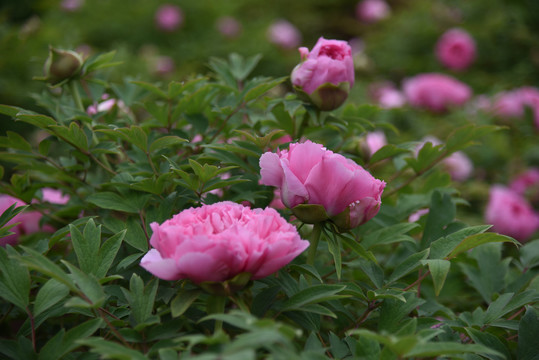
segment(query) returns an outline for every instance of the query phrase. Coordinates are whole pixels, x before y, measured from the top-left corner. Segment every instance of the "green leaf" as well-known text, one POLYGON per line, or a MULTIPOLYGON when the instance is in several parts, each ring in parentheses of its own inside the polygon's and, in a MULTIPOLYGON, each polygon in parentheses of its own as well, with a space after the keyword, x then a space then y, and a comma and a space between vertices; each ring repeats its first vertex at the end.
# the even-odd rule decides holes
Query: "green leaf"
POLYGON ((29 303, 30 285, 30 276, 27 268, 19 263, 16 259, 8 258, 8 252, 12 255, 19 255, 12 248, 8 248, 7 251, 0 247, 0 297, 2 297, 25 311, 29 303))
POLYGON ((39 114, 34 114, 26 112, 20 111, 22 112, 17 113, 16 118, 17 121, 22 121, 33 125, 37 127, 43 129, 47 129, 50 125, 55 125, 58 123, 54 119, 48 116, 39 114))
POLYGON ((105 295, 103 289, 95 277, 91 274, 86 274, 82 271, 64 260, 60 261, 68 268, 71 273, 71 277, 78 287, 86 297, 89 302, 93 307, 97 307, 101 306, 105 298, 105 295))
POLYGON ((442 144, 434 146, 431 142, 426 142, 418 153, 417 158, 410 157, 405 159, 406 163, 417 173, 415 174, 420 174, 434 164, 438 160, 442 158, 445 152, 442 144))
POLYGON ((139 352, 130 348, 123 346, 115 342, 104 340, 106 339, 95 337, 79 340, 77 342, 78 344, 87 346, 91 349, 89 350, 100 355, 104 358, 120 360, 147 360, 146 356, 139 352))
POLYGON ((429 248, 422 251, 414 254, 413 254, 407 258, 401 263, 398 265, 390 276, 388 280, 388 284, 393 282, 408 274, 414 270, 421 265, 421 260, 427 259, 429 252, 429 248))
POLYGON ((333 232, 332 236, 327 236, 326 238, 329 252, 332 254, 334 261, 335 268, 337 276, 337 277, 340 281, 342 269, 341 246, 342 247, 340 240, 339 236, 338 238, 333 232))
POLYGON ((422 249, 429 247, 432 242, 442 237, 445 227, 454 220, 456 213, 456 208, 449 194, 443 194, 438 191, 434 191, 431 197, 431 201, 430 208, 421 242, 422 249))
POLYGON ((427 260, 421 260, 422 265, 427 264, 434 284, 435 295, 438 296, 445 282, 448 273, 450 269, 450 263, 448 260, 436 259, 431 259, 427 260))
POLYGON ((378 262, 377 261, 376 258, 372 252, 370 251, 365 250, 365 248, 353 238, 350 237, 345 235, 346 234, 341 234, 341 239, 344 245, 351 249, 353 252, 365 259, 374 263, 378 262))
POLYGON ((95 273, 98 263, 98 256, 97 258, 101 240, 101 226, 97 227, 93 219, 90 219, 86 224, 83 235, 74 225, 69 225, 72 242, 79 265, 82 271, 86 273, 95 273))
POLYGON ((374 153, 369 160, 369 164, 372 164, 385 159, 396 156, 401 154, 410 152, 410 150, 402 148, 400 148, 392 144, 389 144, 384 146, 374 153))
POLYGON ((345 297, 345 296, 336 295, 347 287, 343 285, 331 285, 321 284, 312 286, 300 291, 292 296, 284 302, 282 311, 295 310, 301 310, 302 306, 309 304, 317 303, 329 300, 345 297))
POLYGON ((261 96, 268 91, 272 89, 285 81, 289 77, 282 77, 268 82, 267 80, 251 88, 246 88, 244 91, 245 95, 244 96, 244 101, 247 102, 254 100, 261 96))
POLYGON ((432 242, 430 248, 430 252, 429 257, 432 259, 443 259, 449 254, 466 238, 472 235, 483 233, 491 227, 491 225, 479 225, 477 226, 472 226, 464 228, 432 242))
POLYGON ((95 274, 98 279, 100 279, 107 275, 107 273, 114 260, 127 231, 128 230, 123 230, 106 240, 100 248, 97 256, 98 258, 98 265, 95 274))
POLYGON ((54 279, 49 279, 39 290, 34 305, 33 312, 36 317, 43 312, 51 307, 56 304, 63 299, 69 294, 69 288, 62 283, 54 279))
POLYGON ((172 317, 177 317, 182 315, 200 295, 202 292, 199 290, 187 290, 179 293, 171 302, 171 313, 172 317))
POLYGON ((165 148, 171 148, 188 141, 185 139, 181 138, 177 136, 164 136, 159 138, 152 142, 150 146, 150 152, 152 152, 165 148))
POLYGON ((452 258, 456 256, 461 253, 465 252, 480 245, 488 243, 507 242, 511 242, 517 246, 521 246, 519 242, 507 236, 494 233, 483 233, 466 237, 457 247, 452 250, 448 256, 448 258, 452 258))
POLYGON ((18 107, 0 104, 0 114, 2 114, 15 118, 18 113, 22 111, 27 111, 23 109, 18 107))
POLYGON ((27 266, 27 267, 38 271, 53 278, 66 285, 71 291, 78 292, 76 287, 70 277, 57 265, 43 255, 32 249, 21 245, 20 247, 29 255, 25 256, 17 256, 17 260, 27 266))
POLYGON ((88 140, 83 130, 75 122, 71 122, 69 127, 62 125, 49 125, 48 128, 51 129, 56 136, 76 147, 76 148, 84 151, 88 151, 88 140))
POLYGON ((150 83, 145 82, 141 81, 131 81, 131 83, 135 84, 140 87, 151 92, 152 93, 163 99, 168 99, 168 95, 162 90, 158 88, 158 87, 150 83))
POLYGON ((122 287, 122 290, 131 307, 131 312, 133 319, 137 325, 143 324, 151 316, 158 286, 158 281, 157 279, 150 281, 145 287, 143 281, 137 274, 133 274, 130 281, 130 290, 128 291, 122 287))
POLYGON ((416 345, 408 352, 404 355, 413 358, 434 357, 455 354, 477 354, 477 353, 493 355, 501 355, 499 352, 479 344, 465 344, 454 342, 421 342, 416 345))
POLYGON ((490 125, 482 126, 478 126, 474 124, 470 124, 456 129, 450 134, 446 140, 446 147, 447 151, 451 153, 456 151, 461 150, 467 147, 475 144, 474 140, 476 140, 481 137, 492 132, 502 129, 502 127, 490 125))
POLYGON ((24 151, 28 152, 32 152, 32 147, 22 136, 17 133, 10 131, 6 131, 7 137, 0 137, 0 147, 3 147, 11 149, 15 149, 24 151))
POLYGON ((88 74, 99 69, 110 67, 122 64, 122 62, 112 62, 112 60, 116 54, 116 50, 114 50, 103 54, 100 54, 90 58, 85 61, 84 66, 83 73, 88 74))
POLYGON ((374 284, 375 288, 380 288, 384 286, 384 274, 382 269, 376 262, 369 260, 364 259, 360 258, 353 263, 357 263, 360 267, 374 284))
POLYGON ((405 234, 419 227, 419 224, 415 223, 400 223, 387 227, 385 227, 379 230, 366 234, 364 238, 361 242, 361 244, 364 248, 368 249, 373 246, 390 244, 405 241, 415 243, 415 240, 409 236, 405 234))
POLYGON ((38 360, 57 360, 77 348, 81 346, 79 340, 86 338, 92 335, 98 328, 102 326, 103 320, 98 318, 99 319, 93 319, 74 327, 65 333, 63 329, 59 332, 41 348, 38 360))
POLYGON ((512 358, 510 351, 508 349, 495 335, 472 328, 466 328, 465 330, 475 343, 483 345, 488 348, 496 351, 500 354, 487 354, 489 353, 481 354, 488 358, 494 360, 504 360, 512 358))
POLYGON ((128 202, 118 194, 110 192, 99 192, 88 196, 87 201, 101 208, 119 211, 131 213, 138 213, 139 209, 132 204, 128 202))
POLYGON ((518 360, 539 360, 539 354, 537 344, 539 337, 539 317, 536 310, 533 307, 529 306, 519 323, 518 336, 518 360))
POLYGON ((296 264, 292 264, 288 267, 290 271, 295 271, 299 273, 316 279, 321 283, 323 283, 323 281, 321 277, 316 268, 310 265, 306 264, 302 264, 300 265, 296 264))

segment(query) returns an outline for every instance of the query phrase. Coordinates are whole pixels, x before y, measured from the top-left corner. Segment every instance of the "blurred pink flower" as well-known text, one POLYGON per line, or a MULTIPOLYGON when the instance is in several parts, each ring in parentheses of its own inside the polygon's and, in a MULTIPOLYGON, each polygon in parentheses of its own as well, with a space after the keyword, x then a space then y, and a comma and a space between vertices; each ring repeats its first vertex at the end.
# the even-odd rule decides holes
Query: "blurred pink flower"
POLYGON ((521 195, 524 195, 528 189, 538 187, 539 191, 539 168, 530 168, 523 173, 519 175, 511 182, 509 186, 512 190, 521 195))
POLYGON ((228 38, 233 38, 238 36, 242 32, 242 27, 239 21, 233 17, 229 16, 223 16, 218 19, 216 23, 216 27, 219 32, 224 36, 228 38))
POLYGON ((129 110, 123 101, 112 98, 107 94, 103 94, 101 99, 104 100, 89 106, 86 110, 87 114, 92 115, 102 112, 108 112, 116 106, 121 110, 128 114, 129 110))
POLYGON ((264 185, 275 186, 281 191, 282 202, 289 208, 293 209, 297 206, 302 204, 321 205, 329 218, 334 218, 342 214, 346 217, 347 227, 353 228, 369 220, 378 213, 381 203, 381 195, 386 183, 377 179, 359 165, 341 155, 325 149, 322 145, 307 141, 303 143, 296 143, 290 144, 289 150, 283 150, 276 153, 266 152, 260 157, 261 181, 264 185))
POLYGON ((84 3, 84 0, 62 0, 60 6, 64 11, 73 12, 77 11, 84 3))
POLYGON ((254 209, 230 202, 222 202, 185 210, 174 216, 160 225, 155 222, 150 225, 153 231, 150 241, 153 248, 141 259, 141 266, 159 278, 167 280, 189 279, 196 283, 211 281, 223 281, 231 279, 240 273, 250 273, 253 279, 259 279, 274 273, 294 259, 309 246, 309 242, 301 239, 295 227, 287 222, 272 208, 254 209))
POLYGON ((327 40, 320 36, 314 48, 309 52, 308 48, 304 47, 298 48, 301 55, 302 62, 293 69, 291 76, 291 81, 295 89, 305 93, 313 104, 322 110, 332 110, 340 106, 346 99, 351 88, 355 82, 353 60, 351 54, 351 49, 346 41, 334 40, 327 40))
POLYGON ((494 97, 494 101, 492 107, 494 114, 504 119, 513 118, 520 118, 524 116, 525 108, 528 107, 532 110, 536 127, 539 128, 539 89, 534 87, 526 86, 509 91, 501 92, 494 97))
POLYGON ((499 185, 491 186, 489 201, 486 208, 485 217, 487 223, 493 225, 492 230, 514 238, 522 242, 526 241, 539 227, 539 216, 525 199, 509 188, 499 185))
POLYGON ((423 208, 425 209, 421 209, 411 214, 408 219, 409 222, 416 222, 423 216, 429 213, 429 209, 427 208, 423 208))
POLYGON ((175 5, 171 4, 162 4, 157 10, 155 14, 155 23, 158 29, 168 32, 172 32, 178 29, 182 25, 184 18, 181 8, 175 5))
POLYGON ((380 149, 387 144, 387 139, 383 131, 376 131, 372 132, 368 132, 365 136, 365 140, 362 144, 362 148, 369 156, 371 156, 380 149))
POLYGON ((476 48, 474 39, 465 31, 461 29, 455 28, 447 31, 439 38, 435 48, 435 52, 438 59, 442 64, 451 69, 456 70, 464 70, 475 60, 476 54, 476 48))
POLYGON ((395 85, 391 82, 387 81, 383 81, 370 84, 368 88, 368 92, 371 99, 379 105, 380 107, 388 109, 402 107, 406 103, 406 99, 403 93, 397 89, 395 85))
POLYGON ((153 71, 157 74, 163 76, 171 73, 174 72, 175 68, 175 64, 173 58, 169 56, 157 56, 154 61, 153 66, 153 71))
POLYGON ((289 22, 281 19, 276 21, 270 25, 267 31, 267 36, 269 41, 285 49, 291 49, 297 47, 301 42, 302 36, 298 29, 293 25, 289 22))
POLYGON ((42 200, 50 203, 63 205, 69 202, 70 199, 69 195, 65 195, 59 190, 58 190, 51 188, 43 188, 42 191, 42 200))
POLYGON ((454 106, 462 105, 470 99, 472 92, 469 86, 461 82, 450 76, 438 73, 424 73, 411 78, 406 79, 403 84, 403 91, 408 101, 412 106, 429 109, 434 112, 443 112, 454 106))
MULTIPOLYGON (((473 171, 473 164, 471 160, 467 157, 465 153, 461 151, 458 151, 451 154, 447 157, 442 160, 441 164, 450 175, 454 181, 463 181, 469 178, 473 171)), ((422 143, 417 146, 415 150, 416 156, 420 150, 426 142, 430 142, 434 147, 443 143, 437 138, 433 136, 428 136, 424 138, 422 143)))
POLYGON ((279 189, 274 189, 274 196, 271 202, 270 202, 269 206, 275 209, 280 210, 285 209, 286 207, 283 203, 281 198, 281 194, 279 189))
POLYGON ((356 6, 356 15, 357 19, 363 22, 368 23, 374 23, 386 18, 390 15, 391 10, 388 4, 383 0, 363 0, 358 2, 356 6))

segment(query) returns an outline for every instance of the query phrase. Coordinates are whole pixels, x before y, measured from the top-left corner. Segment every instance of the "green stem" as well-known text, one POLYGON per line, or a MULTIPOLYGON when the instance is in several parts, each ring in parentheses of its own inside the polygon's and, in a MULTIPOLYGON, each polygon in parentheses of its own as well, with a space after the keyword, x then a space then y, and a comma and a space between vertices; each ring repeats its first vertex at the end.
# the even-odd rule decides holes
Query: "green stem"
POLYGON ((317 248, 319 243, 322 227, 323 226, 319 223, 315 223, 309 239, 310 243, 310 245, 307 257, 307 264, 310 265, 314 265, 314 261, 316 254, 317 248))
POLYGON ((80 95, 77 85, 74 81, 70 81, 69 84, 72 95, 77 106, 79 110, 81 110, 82 112, 86 112, 85 111, 80 95))
POLYGON ((250 313, 250 308, 249 308, 241 297, 242 296, 230 296, 230 299, 243 311, 247 313, 250 313))
MULTIPOLYGON (((207 314, 223 314, 225 310, 225 306, 227 297, 219 295, 213 295, 208 299, 207 306, 207 314)), ((222 330, 223 322, 222 320, 215 320, 214 333, 222 330)))

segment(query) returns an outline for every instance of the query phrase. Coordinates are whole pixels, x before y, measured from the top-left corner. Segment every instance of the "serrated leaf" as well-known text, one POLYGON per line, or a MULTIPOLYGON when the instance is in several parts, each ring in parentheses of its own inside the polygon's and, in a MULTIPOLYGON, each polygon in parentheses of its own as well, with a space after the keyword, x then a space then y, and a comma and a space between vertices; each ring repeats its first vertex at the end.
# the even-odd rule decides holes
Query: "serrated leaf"
POLYGON ((22 108, 1 104, 0 105, 0 114, 2 114, 15 118, 18 113, 22 111, 27 111, 22 108))
POLYGON ((145 287, 143 280, 136 274, 133 274, 130 280, 130 287, 129 291, 123 288, 122 290, 131 307, 131 312, 133 319, 137 325, 143 324, 151 316, 158 286, 158 279, 151 280, 145 287))
POLYGON ((473 235, 466 238, 455 248, 451 252, 448 256, 448 258, 452 258, 456 256, 461 253, 465 252, 480 245, 488 243, 511 242, 517 246, 521 246, 519 242, 507 236, 494 233, 483 233, 481 234, 473 235))
POLYGON ((16 118, 17 121, 22 121, 33 125, 37 127, 43 129, 47 129, 50 125, 55 125, 58 123, 54 119, 48 116, 39 114, 30 114, 20 111, 22 112, 17 113, 16 118))
POLYGON ((96 227, 92 218, 87 223, 84 229, 84 234, 79 231, 74 225, 69 225, 72 242, 79 265, 82 271, 86 273, 95 273, 98 263, 97 264, 98 259, 97 255, 99 250, 101 234, 100 227, 96 227))
POLYGON ((172 317, 177 317, 183 314, 200 295, 202 292, 199 290, 187 290, 181 292, 172 300, 170 305, 172 317))
POLYGON ((472 226, 464 228, 432 242, 430 247, 430 251, 429 258, 434 259, 440 259, 444 258, 454 250, 463 240, 469 236, 478 234, 483 233, 491 227, 491 225, 479 225, 477 226, 472 226))

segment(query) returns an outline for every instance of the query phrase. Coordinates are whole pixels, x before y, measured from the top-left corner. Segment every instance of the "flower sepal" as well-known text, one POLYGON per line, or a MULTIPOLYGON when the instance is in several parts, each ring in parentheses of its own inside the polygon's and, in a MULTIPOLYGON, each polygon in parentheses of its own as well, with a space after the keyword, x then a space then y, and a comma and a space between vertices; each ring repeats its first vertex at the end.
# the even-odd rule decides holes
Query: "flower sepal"
POLYGON ((314 204, 299 204, 291 209, 294 215, 300 220, 305 223, 310 224, 314 224, 323 222, 329 219, 329 217, 326 212, 324 207, 322 205, 314 204))
POLYGON ((252 284, 251 277, 252 279, 252 274, 247 272, 243 272, 228 280, 217 282, 219 281, 208 281, 202 282, 197 285, 209 294, 221 296, 230 296, 239 291, 252 284))
POLYGON ((319 86, 313 93, 309 94, 302 90, 300 87, 294 86, 294 89, 297 94, 299 99, 312 104, 322 111, 330 111, 336 109, 342 105, 346 100, 350 91, 350 82, 342 82, 337 85, 328 82, 319 86))

